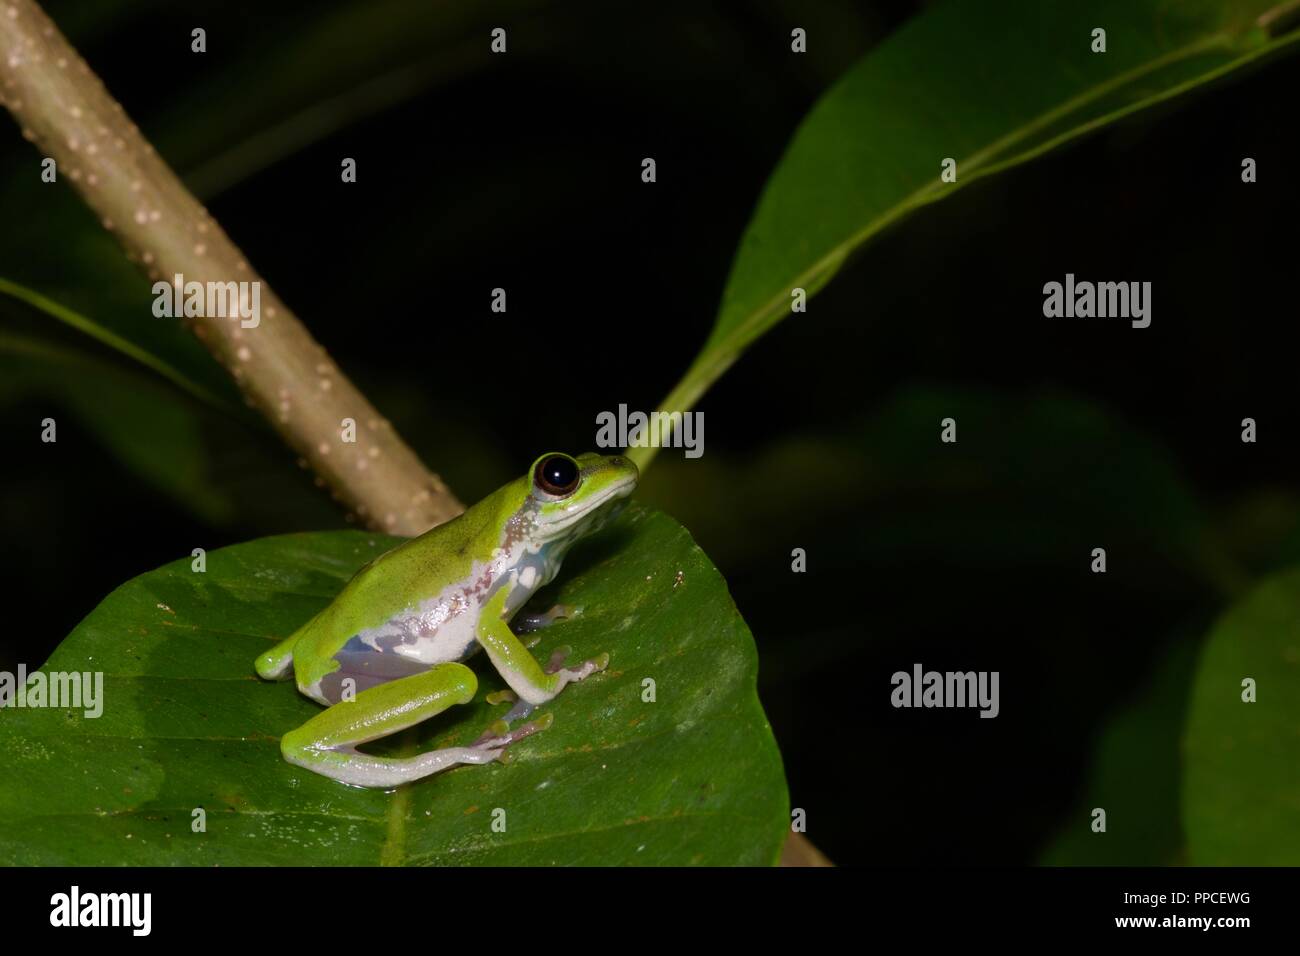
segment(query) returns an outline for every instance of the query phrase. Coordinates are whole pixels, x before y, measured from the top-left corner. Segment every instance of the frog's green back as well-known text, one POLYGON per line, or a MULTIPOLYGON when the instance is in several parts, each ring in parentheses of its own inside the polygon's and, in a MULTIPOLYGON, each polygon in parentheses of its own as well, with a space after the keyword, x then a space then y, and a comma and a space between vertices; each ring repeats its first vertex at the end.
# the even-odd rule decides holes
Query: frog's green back
POLYGON ((273 679, 286 676, 291 665, 301 683, 311 684, 337 667, 332 657, 357 633, 383 624, 410 605, 440 593, 447 585, 467 580, 475 561, 486 561, 500 542, 502 529, 528 492, 526 485, 521 492, 518 481, 510 483, 479 502, 458 517, 392 549, 362 567, 328 606, 254 664, 261 676, 273 679))
POLYGON ((318 649, 332 653, 358 632, 381 625, 412 604, 436 595, 452 583, 467 582, 474 561, 487 561, 500 543, 505 522, 517 511, 522 498, 513 482, 488 496, 454 519, 392 549, 361 568, 329 607, 305 626, 324 630, 315 634, 318 649))

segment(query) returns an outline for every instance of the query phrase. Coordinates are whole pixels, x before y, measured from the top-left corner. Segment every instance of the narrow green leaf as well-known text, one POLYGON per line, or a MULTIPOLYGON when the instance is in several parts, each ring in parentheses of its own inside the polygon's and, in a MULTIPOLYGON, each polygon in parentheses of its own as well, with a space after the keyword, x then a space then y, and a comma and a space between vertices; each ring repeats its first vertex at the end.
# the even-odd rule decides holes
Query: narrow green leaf
MULTIPOLYGON (((568 559, 555 599, 583 606, 581 616, 540 632, 539 660, 563 643, 579 658, 609 651, 610 669, 568 689, 540 712, 554 714, 554 726, 513 746, 510 764, 457 768, 389 793, 354 789, 285 763, 277 738, 321 710, 287 683, 263 683, 250 670, 254 656, 295 629, 330 600, 355 570, 397 541, 350 530, 267 538, 208 553, 206 573, 193 573, 187 558, 134 579, 113 592, 56 650, 43 672, 104 671, 103 714, 93 719, 77 709, 7 709, 0 720, 0 862, 11 864, 774 864, 788 828, 787 798, 780 757, 756 695, 756 654, 752 639, 715 568, 680 526, 664 515, 635 506, 603 536, 580 545, 568 559), (506 832, 491 829, 495 808, 505 809, 506 832), (206 813, 206 831, 193 832, 194 810, 206 813), (655 681, 655 702, 644 700, 647 678, 655 681)), ((474 659, 481 681, 476 701, 420 725, 419 747, 467 743, 510 706, 487 704, 483 696, 504 686, 488 664, 474 659)))
MULTIPOLYGON (((1173 97, 1293 44, 1299 37, 1275 0, 1100 0, 1088 3, 1044 3, 1039 0, 960 0, 927 10, 869 53, 818 102, 800 127, 765 188, 739 246, 711 335, 687 373, 660 406, 665 411, 687 411, 754 340, 791 312, 792 290, 802 287, 810 297, 831 279, 855 250, 912 211, 982 177, 1018 164, 1126 115, 1173 97), (957 162, 957 182, 943 183, 941 163, 950 158, 957 162), (1106 29, 1106 53, 1092 53, 1092 30, 1106 29)), ((643 469, 658 449, 634 447, 629 454, 643 469)))
MULTIPOLYGON (((50 404, 42 406, 61 424, 64 409, 80 420, 94 441, 134 475, 205 520, 218 524, 228 522, 241 512, 231 494, 214 481, 214 463, 206 442, 199 406, 178 397, 173 387, 137 364, 105 358, 52 339, 12 333, 0 327, 0 402, 8 403, 33 396, 50 404)), ((34 436, 38 422, 32 422, 34 436)))
MULTIPOLYGON (((238 413, 236 407, 187 377, 157 356, 79 313, 62 305, 34 290, 0 277, 0 295, 7 295, 44 313, 155 373, 216 410, 228 413, 238 413)), ((13 349, 19 349, 18 340, 13 339, 13 349)))
POLYGON ((406 0, 366 0, 298 11, 269 12, 278 18, 280 28, 240 44, 242 52, 220 67, 196 78, 173 108, 158 117, 152 139, 197 196, 207 200, 298 151, 438 85, 484 70, 492 61, 488 35, 492 26, 505 22, 521 30, 553 4, 548 0, 506 0, 487 8, 469 4, 413 4, 406 0), (260 91, 255 98, 238 93, 248 87, 260 91), (203 124, 194 124, 196 114, 204 118, 203 124))
POLYGON ((63 408, 79 418, 98 444, 132 473, 208 522, 226 524, 240 512, 230 491, 215 479, 219 471, 210 444, 215 437, 234 435, 246 445, 248 425, 262 426, 244 410, 190 379, 162 359, 81 314, 19 284, 0 278, 0 296, 7 295, 43 314, 39 318, 20 315, 0 323, 0 400, 9 402, 31 395, 49 401, 51 414, 63 408))
POLYGON ((1227 612, 1212 630, 1199 662, 1186 729, 1182 812, 1189 845, 1189 862, 1194 865, 1300 865, 1300 569, 1294 568, 1271 576, 1227 612), (1244 701, 1246 679, 1254 683, 1255 702, 1244 701))

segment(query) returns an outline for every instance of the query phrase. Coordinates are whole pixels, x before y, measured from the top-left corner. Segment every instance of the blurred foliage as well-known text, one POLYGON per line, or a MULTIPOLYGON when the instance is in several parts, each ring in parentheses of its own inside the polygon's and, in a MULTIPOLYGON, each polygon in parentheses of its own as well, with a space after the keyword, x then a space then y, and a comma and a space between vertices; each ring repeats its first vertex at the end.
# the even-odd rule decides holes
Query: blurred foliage
POLYGON ((1188 835, 1189 863, 1206 866, 1300 865, 1300 569, 1292 568, 1267 578, 1223 615, 1211 631, 1203 649, 1193 685, 1184 745, 1185 763, 1181 803, 1183 823, 1188 835))
POLYGON ((994 560, 1010 565, 1059 561, 1086 567, 1089 541, 1105 541, 1134 565, 1216 583, 1222 564, 1204 530, 1205 514, 1167 450, 1117 413, 1076 395, 1045 390, 1017 392, 916 384, 896 392, 853 428, 778 439, 754 461, 735 462, 722 453, 691 462, 665 455, 645 496, 677 513, 729 567, 765 553, 762 543, 771 538, 793 541, 803 527, 854 521, 858 500, 872 501, 871 528, 852 543, 887 562, 889 555, 948 553, 955 560, 994 560), (950 417, 959 422, 955 444, 940 443, 941 421, 950 417))
POLYGON ((0 337, 0 401, 11 405, 23 397, 41 401, 57 428, 62 410, 74 414, 117 460, 160 491, 192 509, 197 516, 216 525, 232 523, 238 510, 233 499, 213 483, 212 467, 196 410, 176 398, 173 388, 74 349, 56 347, 36 339, 7 335, 0 337))
MULTIPOLYGON (((1003 846, 1009 823, 989 827, 1015 807, 1017 831, 1045 842, 1062 824, 1044 795, 1052 780, 1070 773, 1111 813, 1109 843, 1092 843, 1065 833, 1044 857, 1053 863, 1168 863, 1180 859, 1177 749, 1196 633, 1186 633, 1172 648, 1147 636, 1169 635, 1171 621, 1204 618, 1223 589, 1224 552, 1204 530, 1205 510, 1160 442, 1100 405, 1066 393, 916 385, 901 389, 858 423, 840 422, 834 430, 775 441, 759 455, 742 461, 717 453, 693 463, 665 453, 643 498, 671 509, 724 568, 739 603, 749 611, 762 652, 761 687, 770 718, 795 741, 814 739, 828 727, 851 726, 889 771, 889 784, 822 811, 818 822, 832 847, 861 827, 861 818, 897 819, 917 804, 943 805, 944 822, 921 832, 868 831, 876 859, 1017 862, 1003 846), (1004 709, 998 721, 961 720, 913 713, 902 719, 885 702, 864 697, 861 687, 887 687, 890 673, 917 661, 1003 671, 1004 709), (944 797, 915 790, 939 770, 947 780, 998 780, 998 784, 944 797), (968 825, 984 854, 952 856, 952 832, 968 825), (1091 549, 1102 543, 1109 553, 1106 575, 1091 574, 1091 549), (808 573, 788 576, 791 548, 808 553, 808 573), (959 422, 955 445, 937 440, 945 417, 959 422), (1089 720, 1111 720, 1093 754, 1089 720), (812 704, 800 689, 813 682, 832 688, 812 704), (1004 722, 995 743, 980 724, 1004 722), (770 590, 781 569, 789 580, 775 596, 770 590)), ((817 794, 835 787, 840 771, 797 746, 785 752, 795 806, 802 806, 801 787, 817 794)), ((1090 837, 1088 812, 1069 806, 1070 817, 1090 837)))
POLYGON ((1182 781, 1182 737, 1198 642, 1195 634, 1183 634, 1166 652, 1140 694, 1116 712, 1100 732, 1087 769, 1087 793, 1043 853, 1039 862, 1048 865, 1160 866, 1186 863, 1186 843, 1180 823, 1179 799, 1182 781), (1099 807, 1106 812, 1106 831, 1095 832, 1093 811, 1099 807))

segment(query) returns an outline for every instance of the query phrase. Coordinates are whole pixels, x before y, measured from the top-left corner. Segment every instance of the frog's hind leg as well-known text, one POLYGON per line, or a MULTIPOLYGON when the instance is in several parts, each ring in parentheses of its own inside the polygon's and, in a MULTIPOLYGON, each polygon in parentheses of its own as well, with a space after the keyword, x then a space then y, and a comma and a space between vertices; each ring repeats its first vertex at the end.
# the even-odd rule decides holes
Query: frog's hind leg
POLYGON ((383 683, 357 693, 355 700, 337 703, 280 739, 282 752, 288 762, 355 786, 388 788, 419 779, 459 764, 484 764, 500 758, 508 745, 541 728, 531 724, 511 733, 486 736, 470 746, 445 748, 405 758, 371 756, 356 749, 361 745, 415 725, 455 705, 469 703, 477 689, 477 679, 470 669, 459 663, 444 663, 427 671, 383 683))

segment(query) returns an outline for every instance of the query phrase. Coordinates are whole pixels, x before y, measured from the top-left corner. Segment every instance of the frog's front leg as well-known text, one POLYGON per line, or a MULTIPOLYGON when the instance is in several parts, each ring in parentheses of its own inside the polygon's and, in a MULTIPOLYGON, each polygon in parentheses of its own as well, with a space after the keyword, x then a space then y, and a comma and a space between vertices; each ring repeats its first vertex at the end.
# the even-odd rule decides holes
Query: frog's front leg
POLYGON ((281 749, 286 761, 351 785, 388 788, 419 779, 459 764, 484 764, 501 757, 506 746, 542 728, 532 723, 510 733, 482 737, 471 746, 444 748, 405 758, 378 757, 359 752, 356 747, 415 725, 455 705, 469 703, 477 690, 477 680, 470 668, 458 663, 444 663, 424 672, 390 681, 360 692, 352 701, 340 701, 281 738, 281 749))
POLYGON ((507 588, 501 588, 484 607, 475 632, 477 639, 498 672, 525 705, 534 706, 547 702, 554 697, 569 683, 583 680, 592 673, 605 669, 609 662, 609 654, 601 654, 576 668, 544 669, 510 628, 503 616, 507 588))

